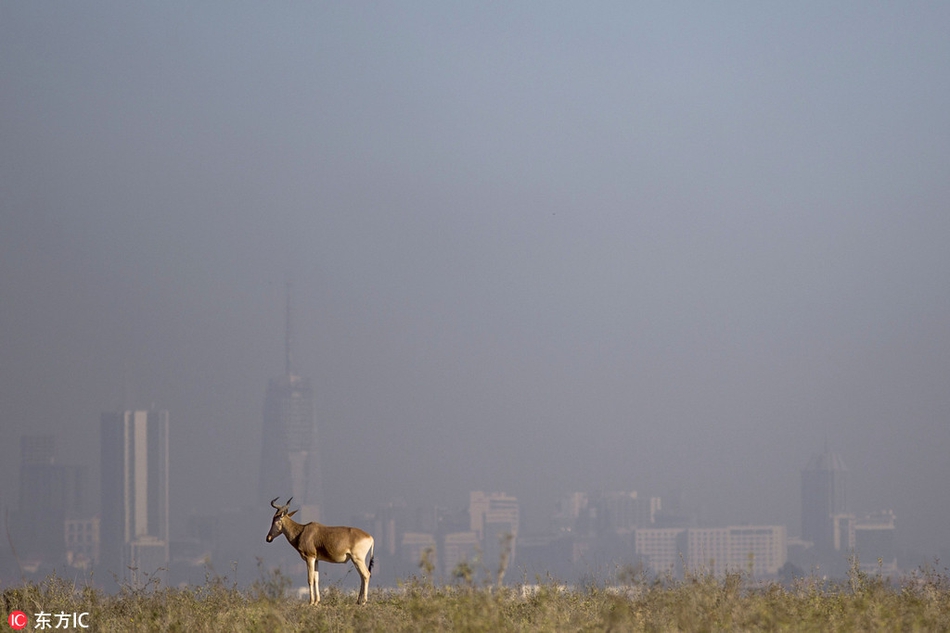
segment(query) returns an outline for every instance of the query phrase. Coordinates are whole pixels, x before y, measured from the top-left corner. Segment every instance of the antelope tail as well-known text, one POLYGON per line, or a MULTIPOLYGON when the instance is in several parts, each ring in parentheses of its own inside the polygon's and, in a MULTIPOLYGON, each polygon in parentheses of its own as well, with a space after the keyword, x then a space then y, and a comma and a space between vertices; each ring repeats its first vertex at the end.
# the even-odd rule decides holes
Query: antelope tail
POLYGON ((369 554, 370 559, 368 564, 367 567, 370 572, 372 572, 373 567, 375 558, 374 555, 375 544, 373 544, 370 549, 369 554))

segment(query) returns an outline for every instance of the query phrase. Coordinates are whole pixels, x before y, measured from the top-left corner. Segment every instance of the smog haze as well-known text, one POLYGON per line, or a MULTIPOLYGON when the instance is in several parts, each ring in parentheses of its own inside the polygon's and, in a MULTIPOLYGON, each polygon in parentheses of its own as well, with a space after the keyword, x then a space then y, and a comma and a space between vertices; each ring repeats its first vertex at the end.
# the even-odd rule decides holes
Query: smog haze
MULTIPOLYGON (((842 456, 849 470, 849 502, 854 511, 894 510, 900 545, 931 557, 950 547, 950 77, 950 5, 939 3, 517 3, 95 4, 3 1, 0 9, 0 505, 16 508, 20 435, 55 434, 59 461, 89 465, 96 486, 101 412, 153 406, 170 412, 171 530, 181 532, 188 516, 257 504, 263 405, 268 380, 284 372, 285 292, 292 283, 294 361, 314 387, 327 523, 343 523, 396 497, 414 505, 466 506, 470 490, 504 490, 520 499, 526 529, 542 530, 561 492, 622 489, 681 496, 683 507, 705 524, 782 524, 799 533, 801 469, 827 446, 842 456)), ((273 510, 263 506, 260 541, 273 510)))

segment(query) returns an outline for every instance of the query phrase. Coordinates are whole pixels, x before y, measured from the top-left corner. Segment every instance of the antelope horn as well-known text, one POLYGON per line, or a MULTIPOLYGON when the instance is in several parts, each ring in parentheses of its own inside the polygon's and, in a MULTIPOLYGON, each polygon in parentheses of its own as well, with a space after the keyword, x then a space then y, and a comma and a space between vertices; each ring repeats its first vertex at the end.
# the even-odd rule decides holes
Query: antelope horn
POLYGON ((275 509, 280 510, 280 507, 275 504, 275 502, 280 498, 278 497, 276 498, 275 498, 270 502, 271 506, 275 509))

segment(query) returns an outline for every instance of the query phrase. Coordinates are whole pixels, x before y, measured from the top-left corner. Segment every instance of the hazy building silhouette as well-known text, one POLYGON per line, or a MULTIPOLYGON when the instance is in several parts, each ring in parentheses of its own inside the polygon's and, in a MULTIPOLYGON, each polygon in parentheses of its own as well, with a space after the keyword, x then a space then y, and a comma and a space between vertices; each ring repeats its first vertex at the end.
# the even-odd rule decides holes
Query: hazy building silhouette
POLYGON ((82 466, 56 464, 55 438, 50 435, 25 435, 20 437, 19 507, 11 526, 15 548, 22 562, 29 565, 44 563, 56 565, 66 560, 66 521, 70 519, 87 518, 86 469, 82 466))
POLYGON ((55 463, 55 438, 51 435, 24 435, 20 437, 20 463, 21 469, 27 466, 36 465, 51 465, 55 463))
POLYGON ((785 526, 772 525, 768 526, 733 526, 714 528, 653 528, 637 529, 635 533, 635 551, 652 571, 659 575, 670 573, 677 576, 682 574, 684 562, 688 571, 707 573, 719 576, 731 572, 745 572, 757 577, 774 576, 787 560, 787 539, 785 526))
POLYGON ((460 564, 468 564, 470 569, 474 569, 480 548, 480 542, 475 531, 447 532, 442 538, 442 554, 440 558, 442 562, 443 574, 445 578, 452 579, 457 571, 461 571, 460 564))
POLYGON ((314 411, 314 395, 310 380, 298 374, 293 364, 290 293, 288 288, 286 311, 285 352, 285 375, 269 380, 264 403, 260 481, 260 500, 268 502, 275 497, 283 499, 291 497, 301 505, 301 513, 309 521, 319 521, 322 502, 320 463, 314 411))
POLYGON ((65 552, 67 564, 73 567, 86 569, 98 563, 99 557, 100 535, 99 536, 100 521, 99 517, 87 517, 85 518, 66 518, 65 523, 65 552))
POLYGON ((409 509, 403 500, 394 500, 380 506, 375 514, 372 527, 369 531, 375 536, 375 546, 379 552, 384 553, 388 556, 395 557, 399 551, 401 534, 409 530, 409 509))
POLYGON ((481 491, 471 491, 470 496, 469 511, 471 531, 476 533, 482 545, 483 559, 487 569, 494 572, 497 567, 503 573, 514 561, 520 521, 520 513, 518 499, 503 492, 486 493, 481 491))
POLYGON ((745 572, 757 577, 776 575, 787 559, 787 543, 785 526, 731 526, 720 528, 691 528, 687 530, 687 565, 691 571, 703 571, 720 576, 732 572, 745 572))
POLYGON ((855 538, 855 516, 849 513, 833 514, 831 518, 832 530, 832 546, 835 552, 848 552, 854 548, 855 538))
POLYGON ((635 533, 635 552, 652 571, 659 575, 670 573, 678 575, 681 571, 682 563, 687 557, 687 537, 685 528, 675 527, 665 528, 645 528, 637 529, 635 533))
POLYGON ((130 411, 115 413, 103 413, 101 417, 101 481, 100 562, 105 571, 137 585, 169 565, 169 517, 168 513, 169 469, 168 443, 169 415, 167 411, 130 411))
POLYGON ((425 532, 406 532, 402 535, 400 549, 400 559, 404 562, 422 569, 424 561, 432 565, 433 570, 439 569, 438 551, 436 538, 433 534, 425 532))
POLYGON ((853 528, 854 536, 854 548, 859 557, 860 565, 863 570, 869 572, 881 571, 890 573, 897 572, 896 517, 891 510, 872 512, 856 521, 853 528))
POLYGON ((841 546, 841 538, 835 539, 837 533, 835 517, 848 514, 847 493, 847 470, 841 457, 833 452, 827 450, 811 459, 807 467, 802 471, 801 494, 802 539, 813 543, 815 550, 820 555, 836 551, 835 540, 841 546))
POLYGON ((597 535, 618 534, 631 534, 639 523, 639 503, 636 491, 610 491, 597 494, 592 504, 596 511, 596 531, 597 535))
POLYGON ((552 526, 555 531, 562 534, 573 533, 578 530, 578 525, 583 513, 587 512, 588 502, 588 494, 581 492, 568 492, 561 495, 557 501, 555 513, 552 518, 552 526))

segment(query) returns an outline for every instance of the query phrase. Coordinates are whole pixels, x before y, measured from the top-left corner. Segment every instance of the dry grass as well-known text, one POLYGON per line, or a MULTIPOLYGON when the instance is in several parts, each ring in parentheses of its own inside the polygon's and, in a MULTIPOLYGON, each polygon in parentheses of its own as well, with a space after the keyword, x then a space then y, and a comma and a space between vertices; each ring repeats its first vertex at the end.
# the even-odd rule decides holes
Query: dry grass
POLYGON ((752 586, 740 574, 719 578, 699 574, 679 581, 617 575, 627 584, 571 590, 550 581, 528 592, 518 588, 480 586, 470 583, 440 587, 418 579, 409 580, 396 590, 374 590, 369 605, 357 607, 354 596, 329 586, 318 608, 289 595, 290 581, 278 571, 268 573, 247 590, 240 590, 222 578, 209 577, 204 585, 181 588, 160 587, 154 582, 139 591, 127 588, 114 596, 52 576, 40 583, 5 587, 2 592, 4 614, 19 608, 28 613, 89 611, 87 621, 95 631, 232 631, 236 633, 288 631, 822 631, 950 631, 950 581, 947 574, 925 568, 893 585, 879 576, 865 574, 854 568, 847 580, 839 584, 804 578, 791 587, 774 584, 752 586))

